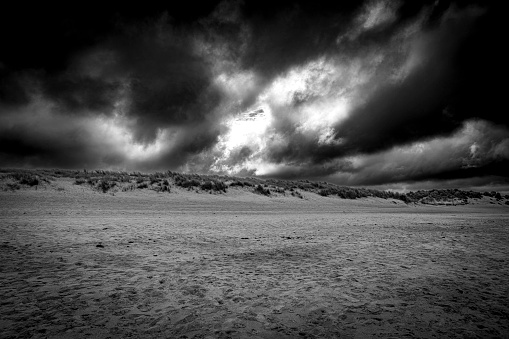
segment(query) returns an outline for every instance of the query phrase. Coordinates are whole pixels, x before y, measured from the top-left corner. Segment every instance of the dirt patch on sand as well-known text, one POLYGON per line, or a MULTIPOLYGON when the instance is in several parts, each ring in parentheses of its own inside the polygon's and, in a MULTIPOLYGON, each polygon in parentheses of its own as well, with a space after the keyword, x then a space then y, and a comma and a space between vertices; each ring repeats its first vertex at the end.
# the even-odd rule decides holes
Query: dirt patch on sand
POLYGON ((62 189, 30 190, 0 193, 1 274, 0 331, 2 338, 127 338, 290 338, 381 337, 466 338, 507 337, 509 312, 509 214, 506 206, 421 207, 374 199, 348 201, 321 197, 277 199, 232 191, 225 195, 213 196, 184 191, 168 194, 149 192, 120 193, 115 196, 89 191, 62 180, 57 183, 62 189))

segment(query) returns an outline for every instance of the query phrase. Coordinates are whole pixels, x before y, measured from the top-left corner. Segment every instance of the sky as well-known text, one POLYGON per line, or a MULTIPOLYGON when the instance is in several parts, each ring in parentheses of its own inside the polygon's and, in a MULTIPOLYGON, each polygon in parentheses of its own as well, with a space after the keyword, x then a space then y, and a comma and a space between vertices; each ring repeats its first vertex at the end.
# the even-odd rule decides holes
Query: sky
POLYGON ((304 1, 187 1, 187 5, 163 4, 129 6, 57 5, 40 4, 33 7, 23 3, 0 13, 0 167, 37 168, 103 169, 137 171, 171 171, 327 181, 342 185, 398 189, 440 188, 449 187, 509 190, 509 116, 504 108, 502 89, 504 65, 501 32, 501 10, 486 1, 304 1))

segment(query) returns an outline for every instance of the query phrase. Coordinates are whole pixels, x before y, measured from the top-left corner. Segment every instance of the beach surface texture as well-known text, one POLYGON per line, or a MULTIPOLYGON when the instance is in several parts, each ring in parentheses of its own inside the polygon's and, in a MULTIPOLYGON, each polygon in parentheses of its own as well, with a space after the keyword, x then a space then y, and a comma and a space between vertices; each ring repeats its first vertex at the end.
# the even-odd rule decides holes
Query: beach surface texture
POLYGON ((71 178, 59 178, 47 186, 0 191, 0 338, 405 338, 509 338, 509 207, 486 196, 463 206, 435 206, 405 203, 394 199, 368 198, 348 200, 302 192, 302 199, 291 195, 266 196, 231 187, 227 193, 212 193, 175 188, 170 193, 147 190, 105 193, 75 184, 71 178))

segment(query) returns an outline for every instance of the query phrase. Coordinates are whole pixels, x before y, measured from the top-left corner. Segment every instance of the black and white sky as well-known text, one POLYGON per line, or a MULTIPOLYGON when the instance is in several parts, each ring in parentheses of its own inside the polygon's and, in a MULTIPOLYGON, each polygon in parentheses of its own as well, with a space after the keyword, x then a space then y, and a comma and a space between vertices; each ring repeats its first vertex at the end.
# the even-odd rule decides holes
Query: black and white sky
POLYGON ((33 6, 23 3, 0 12, 0 167, 102 169, 153 171, 160 170, 320 180, 344 184, 387 188, 472 187, 509 187, 509 118, 503 100, 505 60, 501 27, 501 10, 484 1, 261 1, 188 1, 183 4, 93 5, 89 3, 33 6))

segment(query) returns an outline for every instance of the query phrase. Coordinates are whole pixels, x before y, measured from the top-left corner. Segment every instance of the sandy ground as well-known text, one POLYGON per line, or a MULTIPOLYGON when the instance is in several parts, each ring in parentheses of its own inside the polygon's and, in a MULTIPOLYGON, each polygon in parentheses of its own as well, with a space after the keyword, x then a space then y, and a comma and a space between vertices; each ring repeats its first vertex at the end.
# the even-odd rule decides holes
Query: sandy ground
POLYGON ((269 198, 231 189, 225 196, 181 191, 169 194, 150 191, 102 194, 61 179, 51 188, 0 193, 0 338, 395 338, 409 337, 434 338, 509 338, 509 208, 484 201, 473 205, 452 207, 408 206, 400 202, 377 199, 350 201, 305 194, 307 201, 292 197, 269 198))

